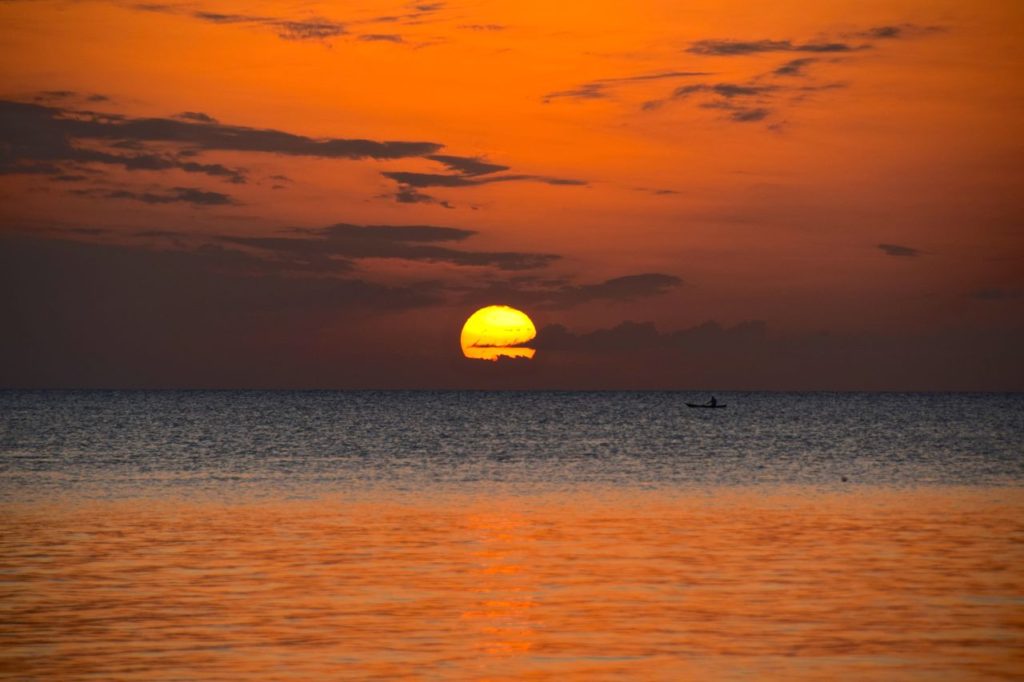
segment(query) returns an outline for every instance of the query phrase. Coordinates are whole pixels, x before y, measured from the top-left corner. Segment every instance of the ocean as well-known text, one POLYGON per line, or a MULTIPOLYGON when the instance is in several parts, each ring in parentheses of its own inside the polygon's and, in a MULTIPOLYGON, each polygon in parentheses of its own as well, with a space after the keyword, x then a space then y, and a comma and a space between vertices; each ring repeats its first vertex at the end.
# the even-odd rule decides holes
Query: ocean
POLYGON ((710 395, 679 392, 0 391, 0 677, 11 679, 907 679, 1000 679, 1024 674, 1024 396, 1020 394, 716 393, 724 409, 689 409, 710 395))

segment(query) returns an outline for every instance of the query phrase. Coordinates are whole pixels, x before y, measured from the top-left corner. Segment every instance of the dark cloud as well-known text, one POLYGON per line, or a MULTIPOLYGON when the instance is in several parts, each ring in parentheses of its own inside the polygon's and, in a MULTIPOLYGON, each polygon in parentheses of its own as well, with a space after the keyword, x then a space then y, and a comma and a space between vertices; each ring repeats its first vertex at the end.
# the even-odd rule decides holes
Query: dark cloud
POLYGON ((183 112, 174 117, 176 118, 189 121, 193 121, 201 123, 219 123, 216 119, 202 112, 183 112))
POLYGON ((542 325, 533 343, 548 379, 562 368, 567 368, 556 385, 577 388, 630 388, 766 390, 851 390, 862 391, 895 390, 1019 390, 1024 380, 1024 365, 1020 351, 1022 333, 1019 325, 995 329, 955 330, 918 334, 869 333, 861 335, 820 333, 798 334, 769 333, 769 325, 760 321, 749 321, 730 326, 710 322, 677 331, 661 331, 651 322, 625 322, 609 328, 577 333, 559 325, 542 325))
POLYGON ((510 170, 509 166, 487 162, 477 157, 468 157, 438 154, 425 157, 431 160, 436 161, 445 165, 450 170, 458 173, 464 176, 475 176, 510 170))
POLYGON ((916 257, 924 254, 924 252, 912 247, 883 243, 877 244, 877 248, 887 255, 897 257, 916 257))
POLYGON ((804 76, 806 67, 819 61, 817 58, 807 57, 805 58, 799 58, 788 61, 774 69, 772 73, 777 76, 804 76))
POLYGON ((698 106, 705 109, 722 110, 729 112, 728 120, 741 123, 762 121, 771 114, 771 109, 761 104, 770 100, 778 92, 783 89, 778 85, 753 82, 744 84, 730 83, 700 83, 677 87, 666 100, 650 100, 641 107, 645 110, 653 110, 672 100, 685 100, 695 96, 703 96, 698 106))
POLYGON ((383 176, 398 183, 400 188, 390 196, 398 203, 436 204, 448 208, 453 208, 452 204, 419 191, 419 189, 430 187, 456 188, 477 186, 499 182, 516 182, 527 181, 559 186, 586 186, 586 181, 527 174, 515 174, 493 175, 499 172, 509 170, 508 166, 487 162, 475 157, 467 157, 448 155, 431 155, 425 157, 443 164, 456 173, 452 174, 408 172, 395 171, 381 172, 383 176))
POLYGON ((433 305, 443 300, 436 284, 425 282, 393 287, 353 277, 301 276, 283 271, 272 262, 213 245, 180 251, 57 239, 40 239, 4 234, 0 236, 0 288, 19 295, 0 297, 0 319, 17 333, 0 337, 0 386, 93 387, 183 385, 214 387, 287 384, 301 358, 308 358, 317 336, 342 321, 433 305))
POLYGON ((325 158, 360 159, 364 158, 391 159, 437 153, 443 145, 429 142, 379 141, 338 138, 311 138, 276 130, 226 125, 207 120, 197 120, 195 111, 187 118, 136 118, 26 103, 0 100, 0 173, 64 173, 60 163, 118 165, 130 170, 155 170, 176 169, 222 177, 236 183, 244 181, 244 170, 228 168, 219 164, 204 164, 180 159, 204 151, 257 152, 325 158), (151 144, 173 144, 181 148, 176 156, 147 150, 151 144), (111 148, 136 150, 141 153, 126 155, 95 149, 96 143, 107 143, 111 148), (51 164, 48 171, 41 164, 51 164))
POLYGON ((485 252, 461 250, 438 244, 461 242, 474 235, 474 231, 454 228, 427 226, 363 226, 347 224, 338 224, 327 228, 312 230, 296 230, 284 236, 260 237, 221 237, 222 242, 254 249, 276 259, 313 269, 321 269, 334 263, 373 258, 384 258, 431 262, 444 262, 461 266, 486 266, 506 270, 526 270, 546 267, 560 257, 552 254, 511 252, 485 252))
MULTIPOLYGON (((832 40, 824 40, 801 42, 774 39, 746 40, 725 39, 695 41, 686 51, 692 54, 727 57, 773 53, 801 53, 805 55, 788 60, 769 71, 759 74, 746 83, 699 83, 678 87, 668 97, 647 101, 642 106, 643 110, 656 110, 674 99, 685 99, 697 94, 719 98, 698 103, 701 108, 729 111, 727 120, 740 123, 764 121, 783 105, 793 105, 806 98, 807 93, 844 88, 847 82, 803 85, 794 85, 785 81, 784 77, 807 77, 810 65, 849 58, 842 55, 874 48, 874 40, 901 38, 930 32, 930 29, 909 24, 874 27, 868 30, 845 34, 844 38, 859 39, 853 42, 832 40), (742 98, 757 98, 756 102, 733 102, 742 98)), ((779 131, 781 123, 777 121, 766 126, 770 130, 779 131)))
POLYGON ((137 201, 149 204, 161 204, 184 203, 196 206, 214 206, 231 205, 237 203, 229 195, 221 193, 201 190, 197 188, 181 187, 175 187, 161 193, 151 192, 139 192, 121 189, 113 190, 94 189, 74 190, 73 193, 78 195, 109 199, 121 199, 137 201))
POLYGON ((245 169, 225 167, 221 164, 205 164, 186 161, 177 163, 174 166, 186 172, 201 173, 217 177, 222 177, 235 184, 241 184, 246 182, 246 173, 245 169))
POLYGON ((730 115, 731 120, 738 122, 755 122, 764 120, 770 113, 769 109, 761 107, 755 107, 753 108, 743 108, 733 111, 730 115))
POLYGON ((439 154, 442 145, 433 142, 377 141, 362 139, 312 138, 276 130, 227 125, 199 112, 186 112, 174 118, 140 118, 0 100, 0 173, 68 174, 64 165, 98 164, 117 165, 129 170, 163 170, 176 169, 191 173, 201 173, 238 183, 245 182, 246 169, 187 160, 201 152, 224 151, 268 153, 325 158, 360 159, 364 158, 387 159, 422 156, 445 165, 455 174, 385 172, 384 176, 399 183, 400 188, 394 199, 404 203, 435 203, 451 207, 447 203, 410 190, 428 187, 463 187, 495 182, 529 181, 555 185, 585 185, 586 181, 530 174, 495 174, 510 168, 474 157, 439 154), (96 149, 96 143, 106 144, 111 149, 130 149, 131 155, 96 149), (152 151, 154 145, 179 147, 176 154, 152 151))
POLYGON ((765 39, 753 41, 727 40, 702 40, 694 42, 686 51, 693 54, 709 56, 736 56, 772 52, 840 53, 864 49, 864 46, 854 46, 844 42, 795 43, 789 40, 775 40, 765 39))
POLYGON ((451 209, 455 207, 449 202, 439 199, 408 186, 400 186, 398 190, 392 194, 383 196, 393 198, 397 203, 410 204, 434 204, 451 209))
MULTIPOLYGON (((458 356, 457 331, 465 316, 446 307, 445 285, 430 281, 397 286, 371 281, 339 268, 333 272, 297 272, 285 261, 267 257, 258 249, 219 243, 172 249, 27 236, 0 232, 0 290, 18 293, 0 297, 0 319, 17 333, 0 335, 0 386, 34 388, 314 388, 495 388, 493 376, 476 379, 460 373, 467 364, 458 356), (401 311, 435 307, 411 323, 401 311)), ((1020 324, 989 329, 959 330, 909 336, 770 333, 766 323, 751 320, 728 327, 712 322, 674 331, 662 331, 651 322, 626 322, 593 331, 573 331, 557 324, 542 325, 533 345, 538 351, 531 374, 517 373, 517 388, 816 390, 1019 390, 1024 380, 1020 324)), ((430 246, 464 242, 465 231, 408 227, 402 241, 430 246)), ((553 288, 566 284, 559 280, 526 280, 526 274, 515 283, 553 288)))
POLYGON ((461 29, 476 31, 501 31, 506 29, 506 26, 498 24, 464 24, 457 27, 461 29))
POLYGON ((462 175, 453 175, 430 173, 406 172, 394 171, 396 172, 382 172, 381 174, 405 187, 421 188, 430 187, 462 187, 478 185, 483 181, 462 175))
POLYGON ((707 72, 672 71, 621 77, 615 77, 595 80, 570 89, 548 93, 544 97, 545 103, 558 98, 580 99, 600 99, 608 96, 608 90, 616 86, 626 85, 635 83, 711 75, 707 72))

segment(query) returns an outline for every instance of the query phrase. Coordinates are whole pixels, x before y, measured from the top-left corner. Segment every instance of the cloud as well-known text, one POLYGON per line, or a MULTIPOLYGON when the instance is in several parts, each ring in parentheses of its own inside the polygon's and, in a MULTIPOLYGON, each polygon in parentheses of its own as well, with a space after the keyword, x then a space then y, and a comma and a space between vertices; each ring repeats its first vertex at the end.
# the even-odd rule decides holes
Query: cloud
POLYGON ((323 40, 341 35, 346 32, 344 25, 323 19, 313 19, 311 20, 277 20, 269 23, 277 30, 278 37, 287 40, 323 40))
POLYGON ((544 97, 545 102, 560 98, 575 99, 598 99, 607 97, 610 89, 619 86, 652 81, 712 75, 708 72, 671 71, 646 74, 599 79, 565 90, 548 93, 544 97))
POLYGON ((137 192, 123 189, 115 190, 90 189, 78 190, 73 190, 73 194, 109 199, 119 199, 132 200, 150 204, 186 203, 195 206, 214 206, 231 205, 237 203, 229 195, 221 193, 201 190, 197 188, 181 187, 174 187, 162 193, 148 192, 137 192))
POLYGON ((366 42, 382 42, 401 43, 405 41, 402 36, 397 34, 363 34, 358 37, 358 40, 366 42))
POLYGON ((471 187, 500 182, 536 182, 557 186, 587 186, 587 181, 530 174, 494 174, 509 170, 508 166, 488 162, 476 157, 467 157, 450 155, 434 154, 425 158, 441 163, 454 172, 450 174, 395 171, 384 171, 381 175, 399 184, 398 191, 390 195, 397 203, 409 203, 436 204, 448 208, 453 208, 452 204, 419 191, 419 189, 430 187, 457 188, 471 187))
POLYGON ((926 26, 910 23, 883 25, 869 28, 849 35, 853 37, 877 40, 886 40, 912 38, 944 32, 944 27, 932 25, 926 26))
MULTIPOLYGON (((695 41, 685 50, 689 53, 704 56, 734 57, 772 53, 801 53, 807 55, 788 60, 770 71, 759 74, 746 83, 697 83, 678 87, 667 97, 646 101, 640 106, 643 111, 652 111, 660 108, 672 100, 685 99, 696 93, 720 99, 698 103, 701 108, 729 111, 727 120, 739 123, 758 122, 766 119, 774 112, 765 104, 798 103, 807 93, 847 87, 847 83, 829 83, 818 85, 791 86, 781 80, 765 83, 765 77, 806 77, 808 68, 813 64, 823 62, 827 56, 834 55, 828 61, 847 59, 844 55, 870 49, 875 46, 873 41, 889 40, 933 33, 942 29, 909 24, 876 26, 862 31, 843 34, 843 37, 867 42, 853 42, 829 40, 799 42, 787 39, 738 40, 734 39, 709 39, 695 41), (744 97, 759 97, 759 102, 738 104, 732 101, 744 97)), ((776 122, 766 126, 771 130, 778 131, 781 123, 776 122)), ((600 87, 593 92, 579 95, 600 96, 600 87)))
POLYGON ((803 334, 769 333, 768 323, 751 319, 729 327, 712 321, 676 331, 661 331, 654 323, 626 321, 611 327, 581 333, 556 324, 541 327, 533 344, 549 375, 564 367, 573 367, 573 372, 566 371, 560 385, 575 388, 629 388, 765 390, 854 390, 858 391, 899 390, 1018 390, 1024 381, 1024 362, 1019 351, 1022 336, 1020 324, 987 329, 961 329, 909 334, 892 333, 832 334, 826 332, 803 334))
POLYGON ((221 236, 220 241, 227 244, 251 248, 262 254, 306 269, 321 270, 337 264, 372 258, 384 258, 428 262, 442 262, 460 266, 494 267, 501 270, 526 270, 546 267, 560 257, 556 255, 540 253, 471 251, 452 248, 443 244, 462 242, 477 233, 471 230, 431 226, 389 226, 377 225, 363 226, 343 223, 320 229, 308 230, 295 230, 282 236, 256 237, 221 236))
POLYGON ((60 164, 103 164, 120 166, 128 170, 161 170, 174 169, 220 177, 236 183, 244 182, 245 169, 229 168, 219 164, 206 164, 183 159, 201 152, 216 151, 246 152, 343 159, 392 159, 426 155, 439 152, 443 145, 431 142, 377 141, 355 138, 312 138, 282 131, 220 124, 207 115, 193 112, 183 118, 138 118, 12 101, 0 101, 0 173, 67 173, 60 164), (130 149, 139 153, 125 154, 96 148, 96 143, 106 143, 111 150, 130 149), (176 155, 167 154, 166 145, 175 145, 180 149, 176 155), (150 151, 146 145, 161 144, 161 152, 150 151))
POLYGON ((695 95, 704 95, 703 101, 698 104, 699 108, 729 111, 728 120, 741 123, 762 121, 771 114, 771 109, 760 104, 771 100, 774 94, 784 89, 777 85, 752 82, 741 84, 724 82, 722 83, 700 83, 677 87, 667 99, 648 101, 642 105, 642 109, 650 111, 658 108, 672 100, 686 100, 695 95), (749 104, 746 100, 753 100, 749 104))
POLYGON ((489 32, 506 30, 507 26, 491 23, 493 24, 462 24, 457 27, 461 29, 475 31, 491 31, 489 32))
POLYGON ((166 14, 183 15, 203 22, 224 25, 240 25, 271 29, 283 40, 324 40, 346 34, 346 27, 342 23, 317 17, 305 19, 289 19, 237 13, 224 13, 201 10, 188 10, 185 6, 162 4, 143 3, 133 5, 134 9, 141 11, 166 14))
POLYGON ((425 157, 431 160, 436 161, 445 165, 450 170, 465 176, 475 176, 510 170, 509 166, 487 162, 477 157, 468 157, 438 154, 425 157))
POLYGON ((443 187, 452 188, 474 186, 500 182, 512 182, 525 181, 564 186, 584 186, 588 183, 582 180, 561 178, 528 174, 517 174, 497 175, 479 178, 471 176, 397 171, 393 172, 381 172, 382 175, 405 186, 418 188, 435 187, 443 187))
POLYGON ((599 99, 607 96, 606 87, 607 86, 594 82, 584 84, 565 90, 551 92, 544 95, 544 101, 549 102, 555 99, 565 98, 572 99, 599 99))
POLYGON ((772 73, 777 76, 804 76, 806 67, 819 61, 817 58, 806 57, 804 58, 799 58, 788 61, 773 70, 772 73))
POLYGON ((202 112, 192 112, 188 111, 177 114, 174 118, 202 123, 218 123, 218 121, 212 117, 202 112))
POLYGON ((683 99, 695 93, 708 93, 729 99, 740 97, 747 97, 760 95, 778 90, 779 86, 767 84, 763 85, 751 84, 718 83, 716 84, 697 84, 678 87, 672 93, 672 98, 683 99))
MULTIPOLYGON (((376 17, 369 19, 344 22, 321 17, 287 18, 255 14, 218 12, 191 8, 190 6, 160 3, 140 3, 131 6, 136 10, 148 12, 184 16, 195 20, 218 25, 232 25, 272 31, 281 39, 291 41, 324 41, 349 35, 349 25, 388 24, 412 25, 423 23, 424 17, 442 10, 445 3, 424 3, 413 5, 411 11, 400 14, 376 17)), ((356 36, 359 41, 405 43, 402 36, 394 33, 369 33, 356 36)))
POLYGON ((680 194, 679 190, 675 190, 666 188, 634 187, 633 190, 638 192, 642 192, 652 194, 656 196, 667 196, 680 194))
POLYGON ((767 39, 751 41, 727 40, 702 40, 694 42, 686 51, 690 53, 705 56, 738 56, 771 52, 844 53, 864 49, 864 46, 854 46, 844 42, 796 43, 789 40, 773 40, 767 39))
POLYGON ((744 108, 733 111, 730 115, 731 120, 738 122, 755 122, 763 120, 769 115, 770 110, 762 107, 755 107, 753 108, 744 108))
POLYGON ((384 195, 385 197, 390 196, 398 203, 411 204, 436 204, 448 209, 455 208, 450 202, 439 199, 408 186, 400 186, 398 190, 390 195, 384 195))
MULTIPOLYGON (((359 319, 438 304, 443 298, 438 286, 430 281, 391 286, 352 276, 295 275, 269 261, 208 244, 194 249, 163 250, 137 246, 18 236, 0 233, 0 288, 19 295, 0 297, 0 319, 18 332, 0 337, 0 386, 197 386, 284 385, 297 379, 289 369, 315 358, 318 337, 344 320, 351 327, 359 319)), ((324 371, 323 363, 301 383, 324 371)))
POLYGON ((424 3, 413 5, 411 11, 400 14, 378 16, 369 19, 349 22, 351 24, 376 24, 380 23, 389 24, 415 25, 424 23, 424 18, 441 11, 445 8, 445 3, 438 2, 436 3, 424 3))
POLYGON ((883 243, 877 244, 877 248, 887 255, 897 257, 916 257, 924 254, 924 252, 912 247, 883 243))

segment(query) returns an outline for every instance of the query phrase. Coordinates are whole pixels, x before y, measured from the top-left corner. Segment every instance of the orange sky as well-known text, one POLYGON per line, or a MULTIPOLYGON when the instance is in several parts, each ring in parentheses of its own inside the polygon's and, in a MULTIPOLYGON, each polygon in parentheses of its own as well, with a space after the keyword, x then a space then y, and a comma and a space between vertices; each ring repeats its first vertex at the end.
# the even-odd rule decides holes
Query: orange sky
POLYGON ((0 230, 7 337, 0 346, 0 384, 8 386, 178 386, 1024 389, 1019 347, 1024 341, 1024 240, 1021 233, 1024 8, 1017 2, 880 1, 563 3, 511 1, 334 4, 266 2, 153 3, 9 0, 0 4, 0 230), (527 311, 538 325, 537 358, 485 369, 459 359, 458 333, 468 313, 485 304, 510 304, 527 311))

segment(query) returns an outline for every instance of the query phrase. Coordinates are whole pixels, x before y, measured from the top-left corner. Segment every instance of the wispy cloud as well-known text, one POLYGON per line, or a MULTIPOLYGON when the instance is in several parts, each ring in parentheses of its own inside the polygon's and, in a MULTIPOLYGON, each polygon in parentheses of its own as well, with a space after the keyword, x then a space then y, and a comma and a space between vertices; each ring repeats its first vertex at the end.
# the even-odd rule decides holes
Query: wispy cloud
POLYGON ((889 40, 913 38, 945 32, 946 28, 938 25, 923 25, 911 23, 900 23, 872 27, 846 35, 852 37, 873 40, 889 40))
POLYGON ((806 57, 789 60, 772 71, 772 74, 776 76, 802 76, 806 74, 806 68, 810 65, 820 61, 818 58, 806 57))
POLYGON ((594 80, 569 89, 551 92, 544 96, 544 101, 549 102, 556 99, 599 99, 608 97, 612 89, 621 86, 646 82, 696 77, 710 75, 708 72, 686 71, 667 71, 661 72, 635 75, 631 76, 606 78, 594 80))
POLYGON ((164 204, 183 203, 195 206, 221 206, 237 203, 227 194, 202 190, 198 188, 182 187, 176 187, 160 192, 141 192, 122 189, 107 190, 95 189, 72 190, 72 194, 110 199, 120 199, 137 201, 149 204, 164 204))
POLYGON ((239 25, 271 29, 283 40, 324 40, 346 34, 346 26, 342 23, 317 17, 298 19, 292 19, 240 13, 224 13, 191 9, 183 5, 143 3, 132 6, 138 10, 148 12, 180 15, 208 23, 223 25, 239 25))
POLYGON ((704 56, 739 56, 771 52, 843 53, 867 48, 863 45, 854 45, 844 42, 817 42, 797 43, 790 40, 778 40, 766 39, 749 41, 724 39, 720 40, 711 39, 695 41, 686 51, 692 54, 704 56))
POLYGON ((246 170, 213 163, 202 163, 193 159, 200 152, 220 151, 253 152, 324 158, 357 159, 392 159, 437 153, 443 145, 432 142, 376 141, 359 138, 312 138, 283 131, 222 124, 205 114, 186 112, 173 118, 134 118, 123 115, 0 100, 0 173, 45 173, 55 175, 66 173, 65 166, 87 164, 116 165, 128 170, 178 170, 221 177, 235 183, 244 182, 246 170), (177 152, 167 152, 167 145, 176 146, 177 152), (109 145, 106 149, 97 148, 97 143, 109 145))
POLYGON ((453 207, 451 203, 439 200, 417 190, 431 187, 442 188, 465 188, 505 182, 535 182, 555 186, 587 186, 587 182, 583 180, 522 173, 505 173, 511 168, 506 165, 494 163, 481 158, 441 154, 432 154, 425 157, 446 167, 451 173, 432 173, 401 171, 383 171, 381 175, 397 183, 399 187, 396 193, 390 196, 400 203, 433 203, 449 208, 453 207))
POLYGON ((560 256, 540 253, 476 251, 452 248, 446 244, 463 242, 477 233, 473 230, 421 225, 399 226, 338 224, 326 228, 294 230, 278 236, 239 237, 225 236, 220 238, 222 242, 254 249, 258 252, 293 264, 304 269, 322 270, 350 264, 354 261, 372 258, 383 258, 430 262, 443 262, 459 266, 493 267, 502 270, 526 270, 547 267, 560 256))

